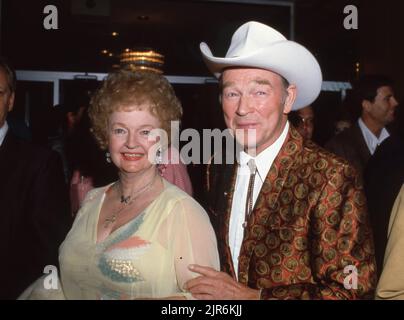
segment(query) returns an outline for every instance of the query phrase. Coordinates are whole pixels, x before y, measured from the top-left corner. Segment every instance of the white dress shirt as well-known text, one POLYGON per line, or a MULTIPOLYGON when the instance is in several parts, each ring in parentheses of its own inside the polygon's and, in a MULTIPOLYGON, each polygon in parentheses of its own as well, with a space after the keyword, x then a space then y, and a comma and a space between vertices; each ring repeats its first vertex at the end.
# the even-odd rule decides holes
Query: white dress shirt
POLYGON ((8 130, 8 126, 6 121, 3 126, 0 129, 0 146, 1 146, 7 133, 8 130))
POLYGON ((367 146, 371 154, 372 155, 373 155, 376 149, 384 140, 390 136, 387 130, 384 127, 382 130, 379 137, 377 137, 370 131, 361 118, 359 118, 358 123, 364 137, 367 146))
MULTIPOLYGON (((242 225, 245 219, 245 212, 248 187, 250 176, 250 170, 247 164, 252 157, 243 151, 241 151, 239 159, 239 165, 237 171, 237 175, 232 204, 231 214, 229 226, 229 245, 231 250, 233 263, 236 275, 238 278, 238 259, 244 234, 244 229, 242 225)), ((254 206, 267 175, 286 138, 289 128, 289 123, 287 122, 283 131, 277 140, 254 158, 257 169, 257 172, 254 184, 253 197, 253 206, 254 206)))

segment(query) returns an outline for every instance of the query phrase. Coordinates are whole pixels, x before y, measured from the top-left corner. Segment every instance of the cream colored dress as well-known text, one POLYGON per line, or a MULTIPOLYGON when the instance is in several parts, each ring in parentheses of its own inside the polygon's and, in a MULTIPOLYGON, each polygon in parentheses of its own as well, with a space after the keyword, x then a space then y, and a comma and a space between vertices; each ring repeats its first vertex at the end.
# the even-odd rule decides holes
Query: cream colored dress
POLYGON ((398 196, 397 196, 390 218, 388 233, 388 241, 385 253, 383 270, 376 291, 376 299, 404 300, 404 185, 403 185, 398 196))
POLYGON ((219 260, 215 235, 207 214, 199 204, 184 192, 164 180, 164 190, 141 214, 109 235, 104 241, 97 243, 97 227, 99 214, 109 186, 92 190, 86 197, 71 229, 60 248, 61 285, 65 299, 126 299, 159 298, 178 296, 192 297, 183 288, 184 282, 198 275, 188 270, 188 264, 200 264, 219 270, 219 260))

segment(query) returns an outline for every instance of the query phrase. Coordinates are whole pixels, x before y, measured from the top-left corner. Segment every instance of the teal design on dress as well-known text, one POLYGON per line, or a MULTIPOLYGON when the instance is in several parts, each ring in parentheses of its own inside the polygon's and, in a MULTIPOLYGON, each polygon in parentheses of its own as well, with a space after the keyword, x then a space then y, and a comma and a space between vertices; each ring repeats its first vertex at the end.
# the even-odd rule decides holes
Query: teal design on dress
POLYGON ((141 213, 140 215, 136 217, 133 221, 129 222, 126 226, 123 227, 124 230, 115 237, 113 237, 100 244, 104 247, 104 252, 109 247, 115 244, 123 241, 127 239, 137 232, 141 224, 143 223, 144 219, 144 213, 141 213))
POLYGON ((98 268, 104 276, 116 282, 132 283, 135 282, 144 281, 144 279, 133 263, 133 262, 138 256, 143 255, 148 246, 147 242, 138 238, 141 242, 145 243, 138 246, 120 248, 116 245, 134 236, 137 231, 144 220, 144 213, 143 213, 127 224, 115 237, 108 238, 103 242, 98 244, 97 250, 100 256, 98 263, 98 268))

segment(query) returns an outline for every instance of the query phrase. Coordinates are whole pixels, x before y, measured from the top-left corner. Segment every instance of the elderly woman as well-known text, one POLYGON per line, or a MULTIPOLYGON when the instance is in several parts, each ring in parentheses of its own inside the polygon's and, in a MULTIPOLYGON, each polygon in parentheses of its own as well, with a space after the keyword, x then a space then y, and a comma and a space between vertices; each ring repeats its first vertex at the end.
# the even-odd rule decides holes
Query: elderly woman
POLYGON ((183 288, 183 283, 196 276, 187 268, 191 264, 208 265, 215 269, 220 269, 215 235, 207 215, 203 208, 187 194, 160 177, 155 159, 159 157, 160 142, 154 132, 160 128, 170 134, 170 122, 179 120, 182 114, 182 108, 171 86, 163 76, 150 73, 121 70, 109 75, 103 85, 92 99, 89 114, 93 124, 93 132, 101 147, 106 150, 107 161, 112 161, 119 170, 119 180, 113 184, 90 191, 77 215, 72 228, 60 248, 61 286, 65 299, 124 299, 161 298, 182 299, 192 297, 183 288))

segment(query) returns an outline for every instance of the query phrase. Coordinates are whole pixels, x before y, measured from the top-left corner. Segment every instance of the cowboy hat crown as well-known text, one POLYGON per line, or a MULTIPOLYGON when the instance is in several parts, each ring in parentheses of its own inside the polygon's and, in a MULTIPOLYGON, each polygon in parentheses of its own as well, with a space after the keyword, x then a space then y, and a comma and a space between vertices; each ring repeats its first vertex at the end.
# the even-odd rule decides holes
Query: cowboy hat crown
POLYGON ((297 110, 311 104, 318 96, 321 90, 322 76, 320 67, 314 56, 304 47, 296 42, 287 40, 283 35, 276 30, 262 23, 252 21, 244 24, 236 30, 232 38, 230 46, 224 58, 214 56, 206 43, 202 42, 200 48, 205 62, 212 73, 218 78, 226 67, 255 67, 269 70, 283 76, 291 84, 297 85, 297 98, 291 110, 297 110))

